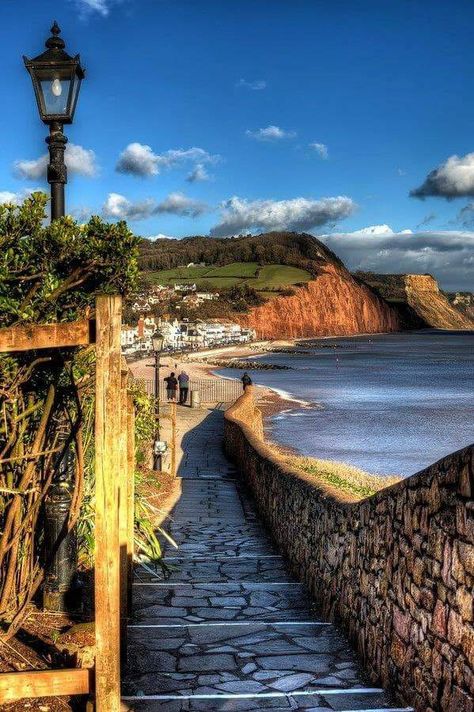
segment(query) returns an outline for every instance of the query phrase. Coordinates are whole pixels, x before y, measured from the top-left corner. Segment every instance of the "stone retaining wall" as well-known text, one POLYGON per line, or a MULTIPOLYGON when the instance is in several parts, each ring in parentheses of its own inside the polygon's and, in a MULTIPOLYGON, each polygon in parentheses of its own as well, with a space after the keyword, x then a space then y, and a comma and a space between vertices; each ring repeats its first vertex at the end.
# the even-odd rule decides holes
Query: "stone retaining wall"
POLYGON ((264 442, 261 412, 255 406, 251 388, 225 413, 225 448, 252 490, 259 508, 277 543, 298 577, 306 583, 328 619, 341 623, 355 644, 373 682, 393 690, 402 701, 415 707, 418 712, 474 712, 474 642, 473 609, 474 559, 473 445, 454 453, 407 479, 359 502, 303 473, 288 467, 264 442))

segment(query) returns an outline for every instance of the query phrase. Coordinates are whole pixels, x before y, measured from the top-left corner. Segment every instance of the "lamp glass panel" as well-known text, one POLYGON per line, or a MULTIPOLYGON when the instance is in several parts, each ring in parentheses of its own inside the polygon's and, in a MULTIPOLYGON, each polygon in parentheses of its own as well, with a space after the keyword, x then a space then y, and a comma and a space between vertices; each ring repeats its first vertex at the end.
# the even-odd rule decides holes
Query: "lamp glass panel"
POLYGON ((45 113, 49 115, 68 115, 68 101, 71 81, 68 79, 60 79, 58 76, 53 79, 44 79, 40 80, 41 89, 43 97, 44 107, 45 113))
POLYGON ((75 110, 76 104, 81 83, 81 79, 75 73, 72 78, 70 89, 70 103, 69 103, 71 118, 73 117, 75 110))

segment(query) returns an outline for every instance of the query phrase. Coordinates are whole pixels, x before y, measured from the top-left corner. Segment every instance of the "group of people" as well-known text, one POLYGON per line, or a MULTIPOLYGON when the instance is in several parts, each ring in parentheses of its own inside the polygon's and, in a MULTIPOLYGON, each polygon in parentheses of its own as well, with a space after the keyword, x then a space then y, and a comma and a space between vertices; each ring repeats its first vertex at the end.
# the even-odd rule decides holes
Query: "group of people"
MULTIPOLYGON (((177 402, 181 405, 185 405, 187 403, 189 388, 189 376, 183 369, 176 378, 175 372, 171 372, 170 375, 164 378, 166 385, 167 395, 168 401, 177 402), (178 387, 179 389, 179 400, 177 401, 178 387)), ((252 381, 248 373, 246 371, 241 378, 244 391, 248 386, 252 385, 252 381)))
POLYGON ((168 401, 172 401, 176 402, 178 390, 179 387, 179 404, 184 405, 186 404, 188 398, 189 386, 189 376, 183 369, 176 378, 175 372, 171 372, 170 375, 164 378, 166 385, 167 395, 168 401))

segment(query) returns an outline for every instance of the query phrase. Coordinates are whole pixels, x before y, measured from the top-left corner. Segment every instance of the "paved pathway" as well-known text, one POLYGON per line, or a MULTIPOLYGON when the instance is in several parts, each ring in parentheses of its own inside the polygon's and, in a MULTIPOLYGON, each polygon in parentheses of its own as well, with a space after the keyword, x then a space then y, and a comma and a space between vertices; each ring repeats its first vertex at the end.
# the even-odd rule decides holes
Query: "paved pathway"
POLYGON ((338 629, 319 618, 303 588, 290 574, 259 520, 249 498, 241 489, 232 465, 225 459, 221 447, 223 413, 220 409, 197 411, 181 408, 179 417, 182 451, 178 474, 182 479, 182 495, 173 512, 170 530, 180 549, 166 548, 166 560, 171 569, 167 577, 139 567, 134 584, 134 617, 129 629, 128 676, 124 684, 124 700, 137 712, 196 710, 211 712, 215 710, 305 710, 313 712, 399 710, 381 690, 372 687, 361 672, 349 645, 338 629))

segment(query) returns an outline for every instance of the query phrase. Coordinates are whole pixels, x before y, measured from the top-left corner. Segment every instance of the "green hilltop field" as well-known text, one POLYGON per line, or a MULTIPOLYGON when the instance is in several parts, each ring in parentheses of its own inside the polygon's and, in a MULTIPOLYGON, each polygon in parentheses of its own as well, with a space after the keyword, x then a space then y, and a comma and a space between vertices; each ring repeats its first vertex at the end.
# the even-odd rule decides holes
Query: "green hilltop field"
POLYGON ((153 283, 171 286, 176 283, 184 284, 195 283, 200 290, 228 288, 245 284, 252 287, 264 296, 269 294, 273 295, 294 285, 306 283, 313 278, 307 270, 289 265, 277 264, 260 265, 256 262, 235 262, 221 266, 200 266, 182 267, 147 272, 147 278, 153 283))

